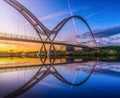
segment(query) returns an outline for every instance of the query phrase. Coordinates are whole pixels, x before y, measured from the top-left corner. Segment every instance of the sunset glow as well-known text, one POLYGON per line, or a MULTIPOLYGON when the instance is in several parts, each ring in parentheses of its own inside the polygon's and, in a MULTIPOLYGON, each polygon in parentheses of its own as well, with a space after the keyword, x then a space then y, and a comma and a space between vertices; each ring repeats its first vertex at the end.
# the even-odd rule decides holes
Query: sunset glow
MULTIPOLYGON (((33 43, 31 42, 32 43, 28 42, 12 41, 9 41, 1 40, 0 43, 1 41, 0 46, 0 52, 10 52, 12 50, 14 52, 32 52, 39 51, 39 47, 40 48, 42 44, 40 43, 33 43)), ((55 45, 56 49, 60 49, 60 46, 55 45)), ((49 47, 49 46, 47 43, 46 46, 47 50, 49 47)))

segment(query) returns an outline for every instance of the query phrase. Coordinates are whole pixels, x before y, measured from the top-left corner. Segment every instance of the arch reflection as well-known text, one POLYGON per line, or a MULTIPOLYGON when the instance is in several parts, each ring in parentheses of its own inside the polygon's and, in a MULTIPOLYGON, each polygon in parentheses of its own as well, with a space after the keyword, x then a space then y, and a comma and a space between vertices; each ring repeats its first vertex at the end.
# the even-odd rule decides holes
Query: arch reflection
POLYGON ((47 77, 47 76, 52 75, 57 79, 63 83, 64 83, 71 86, 80 86, 84 84, 90 77, 92 74, 97 63, 97 61, 93 60, 88 60, 88 59, 81 61, 67 62, 63 64, 58 64, 63 67, 67 70, 65 70, 65 74, 63 74, 64 72, 62 73, 63 72, 59 71, 60 67, 59 67, 54 63, 56 59, 54 58, 49 58, 50 63, 49 65, 47 64, 48 65, 45 64, 46 62, 47 57, 46 56, 43 60, 43 58, 39 58, 43 65, 41 67, 41 64, 38 70, 34 76, 28 81, 23 85, 13 92, 8 95, 4 96, 4 98, 15 98, 23 94, 33 87, 38 83, 47 77), (80 72, 78 71, 82 71, 81 70, 86 72, 88 74, 84 75, 82 73, 78 73, 77 76, 76 75, 75 73, 75 76, 71 70, 71 68, 72 70, 75 64, 80 67, 74 69, 77 69, 75 70, 74 71, 78 70, 76 71, 80 72), (75 82, 75 78, 73 78, 73 77, 80 77, 78 78, 80 79, 76 78, 77 80, 77 82, 75 82), (69 81, 72 79, 74 81, 69 81), (69 79, 67 78, 68 76, 69 78, 69 79), (67 65, 67 68, 65 68, 66 67, 67 65), (70 76, 74 76, 72 77, 70 76), (82 78, 83 77, 85 78, 82 78))

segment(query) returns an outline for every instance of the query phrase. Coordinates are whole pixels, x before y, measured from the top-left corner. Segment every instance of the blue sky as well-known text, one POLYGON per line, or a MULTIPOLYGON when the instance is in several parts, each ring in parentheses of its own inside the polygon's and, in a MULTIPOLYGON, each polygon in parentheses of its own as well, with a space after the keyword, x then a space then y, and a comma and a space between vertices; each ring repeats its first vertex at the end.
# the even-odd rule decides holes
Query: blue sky
MULTIPOLYGON (((120 1, 118 0, 51 0, 34 0, 36 1, 30 0, 21 0, 19 1, 23 4, 34 13, 37 17, 41 18, 45 16, 48 16, 52 14, 57 14, 67 11, 65 12, 69 11, 68 4, 69 1, 71 5, 71 9, 73 10, 73 14, 76 15, 80 15, 86 19, 93 29, 107 28, 115 26, 119 26, 120 24, 120 20, 119 15, 120 17, 119 9, 120 11, 120 5, 119 7, 120 1)), ((69 14, 65 14, 64 17, 69 16, 69 14)))
MULTIPOLYGON (((89 24, 92 30, 102 30, 120 26, 120 8, 119 3, 120 5, 120 0, 19 0, 20 4, 21 3, 29 9, 40 21, 50 29, 51 29, 63 19, 66 17, 70 16, 72 11, 72 14, 75 15, 79 15, 83 17, 89 24), (70 11, 69 5, 70 3, 71 10, 71 11, 70 11)), ((0 32, 4 32, 11 33, 11 32, 16 33, 31 32, 32 36, 33 35, 35 34, 33 29, 27 22, 17 11, 7 4, 2 0, 0 0, 0 21, 1 19, 0 26, 0 32), (26 28, 26 32, 25 30, 26 28)))

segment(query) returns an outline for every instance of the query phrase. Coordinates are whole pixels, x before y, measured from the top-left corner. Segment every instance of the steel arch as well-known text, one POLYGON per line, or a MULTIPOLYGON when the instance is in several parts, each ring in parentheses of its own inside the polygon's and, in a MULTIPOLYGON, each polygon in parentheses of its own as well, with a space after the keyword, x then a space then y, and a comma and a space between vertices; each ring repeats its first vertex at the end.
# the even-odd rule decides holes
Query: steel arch
POLYGON ((25 7, 20 3, 18 1, 14 0, 3 0, 6 2, 14 8, 22 15, 25 17, 25 18, 32 26, 36 31, 41 40, 44 42, 41 36, 42 35, 47 36, 46 40, 45 41, 48 39, 49 39, 51 43, 52 43, 60 30, 69 20, 73 18, 77 18, 83 21, 84 24, 85 22, 85 24, 88 28, 93 38, 97 48, 97 44, 93 33, 90 27, 86 21, 85 19, 78 15, 71 16, 64 19, 59 23, 58 24, 53 30, 50 30, 41 23, 35 16, 36 15, 34 15, 25 7), (50 37, 52 34, 56 34, 55 35, 53 39, 50 39, 50 37))

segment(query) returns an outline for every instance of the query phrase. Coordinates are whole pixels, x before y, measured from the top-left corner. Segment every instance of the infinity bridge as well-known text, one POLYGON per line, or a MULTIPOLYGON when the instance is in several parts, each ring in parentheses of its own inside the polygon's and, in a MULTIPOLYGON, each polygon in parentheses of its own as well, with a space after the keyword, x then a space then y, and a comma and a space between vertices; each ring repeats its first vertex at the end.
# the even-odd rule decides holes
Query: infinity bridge
MULTIPOLYGON (((10 41, 8 40, 13 41, 19 41, 28 42, 39 43, 43 43, 39 37, 34 37, 22 35, 13 34, 5 33, 0 32, 0 40, 6 40, 10 41)), ((85 45, 82 45, 78 44, 80 45, 73 44, 69 44, 69 42, 65 41, 60 42, 59 40, 55 40, 53 43, 53 44, 60 45, 70 45, 76 47, 88 48, 92 49, 94 49, 85 45)), ((43 42, 46 44, 52 44, 50 43, 52 42, 48 41, 43 42)))
MULTIPOLYGON (((78 19, 82 21, 86 25, 88 29, 91 34, 94 41, 96 43, 94 36, 91 29, 88 24, 82 17, 77 15, 68 17, 64 19, 57 25, 51 30, 50 30, 41 23, 30 11, 17 1, 15 0, 3 0, 6 2, 16 9, 20 14, 24 16, 27 21, 32 25, 38 35, 40 40, 38 41, 41 41, 42 45, 38 54, 39 59, 42 64, 36 73, 32 78, 19 88, 13 92, 3 97, 6 98, 15 98, 23 94, 34 86, 39 82, 41 81, 46 77, 50 75, 52 75, 59 80, 64 83, 73 86, 79 86, 85 83, 89 78, 93 72, 97 62, 95 62, 90 66, 88 66, 90 70, 85 78, 80 81, 77 81, 77 83, 73 81, 70 81, 62 75, 60 74, 59 70, 56 69, 54 65, 54 64, 56 57, 56 53, 52 59, 50 53, 52 51, 56 52, 56 50, 54 44, 54 43, 61 44, 67 44, 63 42, 55 42, 55 40, 60 31, 65 25, 68 22, 72 19, 78 19), (49 51, 47 52, 45 44, 47 43, 48 41, 50 44, 49 51), (44 58, 40 56, 43 49, 45 53, 46 52, 47 55, 44 58), (46 58, 48 58, 50 62, 50 64, 46 66, 46 58), (46 38, 42 37, 45 36, 46 38)), ((81 46, 84 47, 84 45, 81 46)), ((96 46, 97 48, 97 43, 96 46)), ((86 71, 88 71, 87 69, 86 71)), ((80 45, 79 46, 80 48, 80 45)))
MULTIPOLYGON (((45 45, 46 42, 49 42, 51 44, 49 48, 50 51, 53 47, 53 50, 56 51, 56 50, 54 46, 54 43, 60 44, 64 43, 65 44, 67 43, 61 42, 55 42, 55 38, 56 38, 60 31, 64 26, 66 23, 73 19, 77 19, 80 20, 85 24, 89 31, 92 37, 95 44, 95 47, 97 47, 97 46, 94 35, 89 25, 88 24, 81 16, 77 15, 68 17, 64 19, 57 25, 51 30, 50 30, 41 23, 38 19, 39 18, 37 18, 25 7, 20 3, 18 1, 14 0, 3 0, 6 2, 14 8, 22 15, 24 16, 24 17, 31 25, 35 30, 40 39, 41 43, 42 41, 42 45, 41 47, 38 55, 40 55, 40 54, 42 50, 43 49, 44 49, 46 53, 47 53, 45 45), (47 38, 43 38, 43 36, 45 37, 47 38)), ((75 45, 80 47, 81 47, 81 46, 89 48, 88 46, 80 45, 75 45)))

